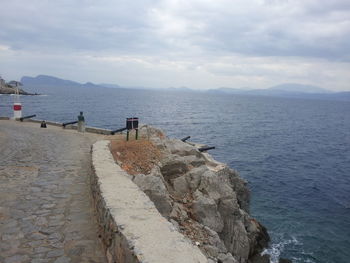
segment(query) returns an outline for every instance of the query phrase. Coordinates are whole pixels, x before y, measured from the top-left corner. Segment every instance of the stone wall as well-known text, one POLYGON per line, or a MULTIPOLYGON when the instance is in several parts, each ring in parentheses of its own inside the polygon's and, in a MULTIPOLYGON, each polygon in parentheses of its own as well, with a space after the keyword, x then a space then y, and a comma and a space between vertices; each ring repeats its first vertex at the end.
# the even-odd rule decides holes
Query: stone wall
POLYGON ((140 262, 161 263, 165 262, 172 263, 208 262, 206 258, 199 249, 195 246, 190 241, 177 231, 175 227, 160 214, 153 203, 145 193, 141 191, 137 185, 133 183, 129 175, 116 164, 109 150, 109 141, 99 141, 93 145, 92 154, 92 163, 94 172, 91 178, 91 186, 94 203, 100 228, 100 235, 105 246, 108 262, 129 263, 140 262))

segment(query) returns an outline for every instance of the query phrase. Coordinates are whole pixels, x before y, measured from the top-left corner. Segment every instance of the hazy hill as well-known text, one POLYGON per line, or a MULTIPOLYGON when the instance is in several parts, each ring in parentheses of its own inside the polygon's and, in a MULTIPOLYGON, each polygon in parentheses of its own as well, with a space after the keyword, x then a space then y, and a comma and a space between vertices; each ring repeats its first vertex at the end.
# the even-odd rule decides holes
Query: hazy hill
POLYGON ((44 75, 39 75, 36 77, 31 77, 25 76, 21 78, 21 81, 24 86, 55 86, 59 87, 63 86, 66 87, 81 86, 82 84, 73 81, 61 79, 60 78, 44 75))
MULTIPOLYGON (((234 88, 223 87, 216 89, 204 90, 206 91, 201 90, 201 92, 216 94, 216 93, 223 94, 239 94, 243 95, 266 96, 298 98, 317 99, 324 99, 341 100, 350 101, 350 92, 333 92, 316 86, 293 83, 285 83, 265 89, 234 88)), ((96 84, 89 82, 84 84, 51 76, 43 75, 39 75, 36 77, 23 77, 21 81, 26 89, 35 92, 43 90, 48 91, 53 89, 51 88, 64 88, 68 90, 72 88, 125 88, 115 84, 96 84)), ((167 89, 150 89, 153 90, 171 91, 182 92, 199 92, 199 90, 194 90, 184 87, 175 88, 171 87, 167 89)), ((151 88, 137 87, 128 87, 128 89, 149 89, 151 88)))
POLYGON ((311 85, 306 85, 294 83, 284 83, 286 84, 282 84, 274 86, 268 89, 268 90, 273 91, 282 91, 286 92, 303 93, 319 93, 317 94, 324 93, 331 93, 331 91, 315 86, 311 85))
POLYGON ((316 94, 331 93, 331 91, 315 86, 310 85, 306 85, 294 83, 284 83, 286 84, 282 84, 271 87, 267 89, 260 89, 238 88, 230 88, 224 87, 216 89, 210 90, 208 91, 213 92, 228 93, 235 94, 239 94, 264 95, 280 95, 287 94, 285 95, 292 94, 304 94, 306 93, 311 94, 316 94))
POLYGON ((122 88, 122 87, 116 84, 101 83, 97 85, 99 85, 100 86, 110 88, 122 88))
MULTIPOLYGON (((30 77, 26 76, 22 77, 21 82, 22 82, 24 86, 42 88, 40 87, 51 88, 77 88, 75 87, 84 88, 96 88, 101 87, 103 86, 99 85, 89 82, 83 84, 81 83, 69 80, 61 79, 56 77, 45 75, 39 75, 36 77, 30 77)), ((104 86, 102 87, 106 87, 108 86, 104 86)))

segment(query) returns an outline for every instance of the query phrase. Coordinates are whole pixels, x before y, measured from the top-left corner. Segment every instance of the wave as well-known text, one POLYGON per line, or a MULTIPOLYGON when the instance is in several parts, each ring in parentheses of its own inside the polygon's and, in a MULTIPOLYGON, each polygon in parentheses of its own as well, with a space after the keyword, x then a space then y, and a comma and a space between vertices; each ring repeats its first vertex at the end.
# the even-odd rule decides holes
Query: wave
POLYGON ((276 243, 271 244, 271 246, 263 251, 261 254, 263 255, 267 254, 270 255, 270 263, 278 263, 280 258, 281 253, 283 252, 286 246, 291 245, 300 245, 301 243, 294 237, 290 238, 292 239, 286 239, 276 243))

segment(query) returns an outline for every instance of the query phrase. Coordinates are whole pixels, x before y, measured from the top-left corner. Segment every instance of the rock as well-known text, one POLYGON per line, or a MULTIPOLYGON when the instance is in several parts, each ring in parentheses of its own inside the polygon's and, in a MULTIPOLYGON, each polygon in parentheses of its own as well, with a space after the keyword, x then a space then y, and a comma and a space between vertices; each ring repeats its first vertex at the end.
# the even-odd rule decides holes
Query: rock
POLYGON ((205 245, 201 248, 204 250, 206 255, 210 257, 217 258, 219 254, 220 251, 219 250, 216 246, 209 245, 205 245))
POLYGON ((187 181, 185 176, 182 176, 178 177, 173 180, 172 179, 172 183, 174 191, 174 195, 178 196, 178 197, 182 198, 188 193, 190 189, 187 181))
POLYGON ((227 253, 227 250, 223 242, 220 238, 217 232, 214 231, 208 227, 205 226, 204 228, 206 231, 208 236, 208 240, 209 244, 213 245, 214 246, 218 249, 218 252, 223 253, 227 253))
POLYGON ((168 139, 167 141, 166 139, 165 145, 167 149, 172 155, 185 156, 191 156, 191 155, 199 157, 201 156, 200 152, 197 149, 190 145, 180 140, 174 139, 168 139))
POLYGON ((176 156, 172 157, 170 157, 162 161, 161 165, 160 170, 165 180, 169 182, 173 179, 180 176, 185 174, 189 169, 186 163, 184 163, 181 159, 176 156))
POLYGON ((170 218, 174 219, 178 222, 180 222, 184 221, 189 218, 188 217, 187 213, 182 205, 178 203, 174 203, 173 208, 169 216, 170 218))
POLYGON ((194 200, 192 206, 194 216, 197 221, 217 232, 221 232, 224 226, 223 221, 220 214, 218 213, 217 208, 216 202, 212 199, 203 195, 200 191, 197 190, 194 194, 194 200))
POLYGON ((245 227, 247 231, 251 250, 250 253, 252 255, 256 254, 260 254, 263 250, 263 249, 267 247, 270 240, 270 238, 267 232, 267 229, 256 220, 252 218, 245 212, 243 212, 244 214, 244 221, 245 227))
POLYGON ((197 149, 198 145, 191 145, 175 139, 167 139, 162 132, 147 125, 143 131, 143 136, 147 130, 147 136, 162 152, 162 157, 158 166, 152 169, 150 175, 138 175, 134 177, 134 182, 149 196, 163 216, 169 218, 175 229, 179 229, 194 242, 200 242, 199 247, 207 257, 209 262, 240 263, 269 263, 269 255, 260 256, 261 252, 266 248, 269 240, 266 228, 248 214, 250 194, 245 180, 239 177, 238 173, 222 163, 216 161, 207 153, 200 153, 197 149))
POLYGON ((257 254, 255 255, 251 258, 249 259, 248 263, 270 263, 270 256, 266 254, 264 255, 257 254))
POLYGON ((201 182, 202 175, 209 170, 206 166, 201 166, 192 169, 188 172, 185 175, 188 185, 191 191, 195 191, 199 186, 201 182))
POLYGON ((134 179, 135 184, 137 184, 140 188, 142 190, 146 193, 155 205, 160 213, 164 216, 168 216, 170 213, 172 209, 171 200, 168 193, 167 189, 165 186, 161 177, 155 176, 151 174, 147 175, 140 174, 135 176, 134 179))
MULTIPOLYGON (((16 89, 12 87, 6 86, 1 86, 0 89, 0 94, 16 94, 16 89)), ((36 93, 35 94, 29 93, 23 90, 24 89, 19 89, 19 94, 22 95, 40 95, 36 93)))
POLYGON ((218 259, 219 262, 226 263, 240 263, 231 255, 233 254, 228 253, 226 254, 219 254, 218 259))
POLYGON ((202 174, 201 178, 201 182, 198 188, 201 191, 206 193, 209 197, 217 202, 221 199, 231 198, 236 196, 231 187, 227 184, 215 173, 209 170, 202 174))
POLYGON ((226 166, 224 168, 217 172, 218 175, 222 177, 226 177, 229 179, 229 183, 233 189, 235 191, 240 208, 248 212, 249 210, 249 205, 250 195, 249 191, 247 187, 247 182, 241 178, 239 176, 237 172, 233 170, 226 166))
POLYGON ((202 158, 197 156, 193 156, 193 155, 191 156, 185 156, 178 158, 181 160, 185 163, 192 168, 193 167, 200 167, 205 165, 205 160, 202 158))
POLYGON ((176 231, 180 231, 180 227, 178 223, 176 223, 178 222, 173 219, 168 220, 171 222, 176 230, 176 231))
POLYGON ((279 263, 292 263, 292 261, 288 259, 284 258, 280 258, 279 261, 279 263))

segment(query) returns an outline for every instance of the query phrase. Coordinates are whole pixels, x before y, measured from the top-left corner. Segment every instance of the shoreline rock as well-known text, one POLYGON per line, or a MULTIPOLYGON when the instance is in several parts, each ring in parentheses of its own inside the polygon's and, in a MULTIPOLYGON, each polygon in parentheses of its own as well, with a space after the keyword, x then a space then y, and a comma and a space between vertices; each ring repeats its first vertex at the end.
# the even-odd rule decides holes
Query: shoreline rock
MULTIPOLYGON (((16 94, 16 89, 13 88, 8 86, 4 87, 5 86, 1 86, 0 89, 0 94, 16 94)), ((24 89, 19 89, 19 94, 22 95, 29 95, 33 96, 35 95, 39 95, 41 94, 33 93, 29 93, 23 90, 24 89)))
POLYGON ((269 257, 260 253, 266 248, 270 239, 265 227, 249 215, 249 191, 247 187, 247 182, 240 178, 238 173, 230 168, 225 164, 215 161, 209 154, 199 152, 195 144, 186 143, 180 140, 166 138, 161 131, 149 126, 143 126, 140 130, 140 134, 150 140, 162 152, 160 160, 149 173, 133 175, 132 179, 149 197, 154 203, 160 213, 172 223, 182 233, 201 249, 208 259, 208 262, 243 263, 269 262, 269 257))

